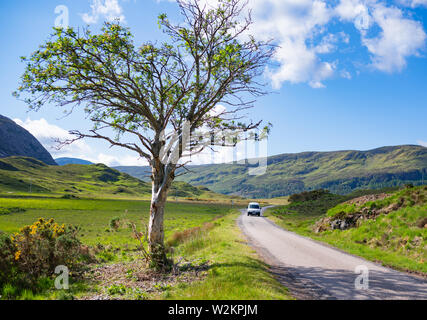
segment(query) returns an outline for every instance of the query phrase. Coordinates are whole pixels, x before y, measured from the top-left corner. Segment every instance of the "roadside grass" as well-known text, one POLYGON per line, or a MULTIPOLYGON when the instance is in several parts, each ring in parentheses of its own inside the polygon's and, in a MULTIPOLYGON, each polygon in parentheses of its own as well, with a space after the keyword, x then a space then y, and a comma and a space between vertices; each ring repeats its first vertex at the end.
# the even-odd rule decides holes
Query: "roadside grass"
POLYGON ((77 296, 91 292, 95 292, 97 289, 96 284, 77 280, 70 279, 69 289, 65 290, 59 290, 55 288, 53 279, 49 278, 41 278, 36 286, 37 288, 32 290, 28 289, 21 290, 19 287, 9 284, 4 285, 0 293, 1 297, 0 299, 29 300, 74 300, 77 296))
POLYGON ((346 230, 331 230, 319 233, 313 232, 313 227, 316 221, 325 216, 333 216, 341 212, 351 213, 356 211, 357 207, 353 204, 339 204, 331 208, 324 207, 320 210, 309 210, 313 203, 306 205, 300 204, 291 208, 297 207, 301 210, 291 210, 285 207, 271 208, 264 215, 283 228, 326 243, 350 253, 395 269, 427 275, 427 228, 419 226, 420 221, 427 218, 427 205, 422 195, 417 195, 416 200, 412 199, 411 192, 417 193, 417 190, 426 190, 425 187, 416 187, 413 191, 406 189, 395 192, 393 196, 385 199, 366 203, 365 206, 376 208, 382 208, 398 201, 402 198, 407 198, 407 205, 386 215, 382 214, 375 219, 362 221, 359 227, 346 230))
POLYGON ((181 255, 187 259, 201 261, 210 261, 210 267, 204 280, 188 284, 182 283, 158 297, 160 299, 219 300, 270 300, 293 299, 287 290, 269 273, 267 265, 259 260, 254 250, 247 245, 236 224, 239 214, 235 213, 216 220, 213 228, 203 233, 199 233, 195 236, 186 240, 176 248, 176 255, 181 255))

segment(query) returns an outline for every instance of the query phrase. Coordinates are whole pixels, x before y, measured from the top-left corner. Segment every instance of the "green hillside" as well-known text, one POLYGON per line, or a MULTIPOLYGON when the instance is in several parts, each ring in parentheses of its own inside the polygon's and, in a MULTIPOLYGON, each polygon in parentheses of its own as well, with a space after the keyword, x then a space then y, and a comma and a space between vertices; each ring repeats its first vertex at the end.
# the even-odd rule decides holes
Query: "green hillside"
POLYGON ((375 189, 403 185, 407 183, 421 184, 423 179, 427 179, 427 148, 420 146, 409 146, 384 147, 368 151, 307 152, 296 154, 285 154, 274 156, 268 158, 268 168, 266 174, 259 176, 249 176, 248 171, 248 165, 232 164, 220 164, 197 166, 197 169, 178 178, 193 185, 203 185, 216 192, 227 194, 236 194, 249 197, 266 198, 284 196, 305 191, 323 188, 339 194, 346 194, 358 189, 375 189))
MULTIPOLYGON (((54 193, 59 194, 93 196, 99 197, 113 195, 128 197, 128 196, 151 197, 151 184, 135 178, 129 175, 108 167, 102 164, 84 165, 73 164, 61 166, 54 166, 48 165, 36 159, 24 157, 9 157, 0 159, 0 193, 54 193)), ((202 198, 211 198, 216 195, 208 189, 203 187, 194 187, 184 182, 177 182, 171 187, 170 195, 175 197, 202 198)))

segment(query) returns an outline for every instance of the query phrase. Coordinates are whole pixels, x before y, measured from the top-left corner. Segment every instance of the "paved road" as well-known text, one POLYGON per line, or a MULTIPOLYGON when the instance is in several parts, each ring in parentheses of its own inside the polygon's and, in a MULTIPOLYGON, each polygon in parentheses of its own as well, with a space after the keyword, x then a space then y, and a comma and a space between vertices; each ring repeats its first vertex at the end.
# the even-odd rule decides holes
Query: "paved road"
MULTIPOLYGON (((401 272, 394 271, 312 240, 282 229, 269 220, 263 217, 246 216, 246 210, 242 210, 238 223, 249 241, 272 267, 273 271, 279 279, 301 298, 314 299, 427 299, 427 282, 417 277, 413 277, 401 272), (369 289, 356 289, 355 282, 360 273, 355 272, 356 266, 365 266, 369 271, 369 289)), ((361 281, 357 282, 361 285, 368 283, 361 281)))

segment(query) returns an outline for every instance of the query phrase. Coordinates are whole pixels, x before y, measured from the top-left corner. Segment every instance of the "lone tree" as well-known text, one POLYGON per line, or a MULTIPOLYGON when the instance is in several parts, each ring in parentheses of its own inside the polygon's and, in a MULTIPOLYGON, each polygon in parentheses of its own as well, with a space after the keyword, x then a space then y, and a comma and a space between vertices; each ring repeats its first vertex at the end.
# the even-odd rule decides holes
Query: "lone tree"
MULTIPOLYGON (((260 123, 241 123, 241 111, 250 107, 257 97, 266 93, 257 79, 263 72, 274 50, 270 43, 256 40, 247 32, 252 22, 250 12, 246 9, 247 1, 235 0, 219 0, 217 6, 201 5, 198 0, 177 0, 183 20, 180 24, 172 23, 164 13, 159 16, 159 25, 169 40, 164 43, 148 42, 136 47, 130 29, 116 23, 106 23, 99 34, 94 34, 87 28, 80 30, 55 28, 51 38, 29 57, 21 57, 27 66, 15 95, 25 101, 31 110, 38 110, 46 103, 56 104, 71 112, 78 107, 82 107, 93 124, 93 128, 87 132, 69 131, 76 137, 62 143, 69 143, 84 138, 106 139, 111 145, 130 149, 146 159, 151 167, 152 191, 148 237, 149 251, 155 266, 162 268, 167 262, 164 246, 163 216, 167 193, 175 176, 176 170, 186 164, 181 159, 187 151, 192 154, 199 152, 214 140, 210 135, 199 135, 197 139, 188 140, 187 135, 201 129, 210 133, 223 130, 239 133, 258 127, 260 123), (227 109, 220 112, 215 108, 219 104, 227 105, 227 109), (109 129, 114 129, 113 137, 109 129)), ((221 141, 223 145, 236 144, 236 137, 230 142, 221 141)))

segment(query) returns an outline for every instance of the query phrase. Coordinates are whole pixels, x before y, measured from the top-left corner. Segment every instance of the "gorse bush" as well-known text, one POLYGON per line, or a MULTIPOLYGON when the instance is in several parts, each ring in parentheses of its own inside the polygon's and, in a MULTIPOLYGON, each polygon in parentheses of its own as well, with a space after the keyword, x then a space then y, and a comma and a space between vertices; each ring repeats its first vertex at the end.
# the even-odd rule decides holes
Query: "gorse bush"
POLYGON ((6 299, 12 299, 19 296, 22 300, 26 297, 31 298, 32 292, 41 292, 53 288, 53 280, 55 267, 63 264, 73 271, 79 271, 84 262, 92 259, 92 255, 87 246, 83 246, 76 236, 79 230, 77 227, 56 224, 53 219, 47 220, 41 217, 34 224, 24 227, 17 233, 10 236, 0 232, 0 295, 6 299))
POLYGON ((12 277, 11 276, 13 270, 14 262, 15 248, 10 237, 5 234, 0 232, 0 286, 12 277))
POLYGON ((74 267, 78 264, 81 253, 81 243, 77 238, 78 228, 75 227, 56 224, 53 219, 47 220, 41 218, 30 226, 26 226, 12 236, 11 239, 15 249, 14 256, 14 261, 20 270, 32 278, 36 278, 43 275, 51 275, 57 265, 65 265, 70 269, 74 267))

